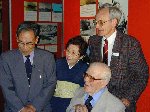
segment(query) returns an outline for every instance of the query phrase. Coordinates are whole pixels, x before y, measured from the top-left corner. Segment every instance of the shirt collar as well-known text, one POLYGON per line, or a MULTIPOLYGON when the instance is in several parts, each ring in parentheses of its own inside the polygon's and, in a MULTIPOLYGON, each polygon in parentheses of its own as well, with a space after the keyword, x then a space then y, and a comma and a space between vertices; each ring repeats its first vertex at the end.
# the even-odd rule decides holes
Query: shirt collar
MULTIPOLYGON (((69 69, 72 69, 80 60, 80 59, 72 66, 70 66, 68 62, 67 62, 69 69)), ((67 61, 67 60, 66 59, 66 61, 67 61)))
MULTIPOLYGON (((101 96, 104 91, 105 91, 106 87, 101 89, 98 91, 98 92, 93 94, 92 96, 93 98, 91 102, 92 102, 92 105, 93 107, 101 96)), ((85 102, 86 101, 89 95, 87 92, 84 97, 85 102)))
MULTIPOLYGON (((30 58, 31 63, 33 63, 34 51, 34 50, 28 55, 30 55, 29 60, 30 58)), ((25 55, 23 55, 24 62, 25 64, 26 59, 25 55)))
POLYGON ((92 96, 95 102, 96 101, 97 101, 102 94, 104 92, 105 88, 102 88, 101 90, 96 93, 92 96))
MULTIPOLYGON (((111 36, 107 38, 108 42, 110 44, 114 43, 116 36, 117 31, 115 29, 115 31, 111 36)), ((103 42, 106 38, 106 37, 103 36, 103 42)))

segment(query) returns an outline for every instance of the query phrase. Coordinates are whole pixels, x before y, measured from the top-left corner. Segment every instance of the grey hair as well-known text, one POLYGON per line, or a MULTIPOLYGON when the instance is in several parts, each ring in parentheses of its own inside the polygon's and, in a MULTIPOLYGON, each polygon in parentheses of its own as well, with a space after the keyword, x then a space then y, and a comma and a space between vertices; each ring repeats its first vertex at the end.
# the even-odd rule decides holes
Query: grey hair
POLYGON ((113 4, 106 3, 104 4, 100 7, 100 10, 106 8, 108 8, 109 12, 110 19, 117 19, 117 23, 119 24, 122 14, 122 11, 116 6, 111 5, 113 4))
POLYGON ((109 67, 109 66, 106 65, 106 64, 99 62, 95 62, 91 63, 89 68, 92 67, 98 67, 99 69, 98 68, 99 72, 98 70, 100 76, 101 75, 103 76, 103 80, 104 78, 107 82, 108 83, 110 81, 111 77, 111 71, 109 67))

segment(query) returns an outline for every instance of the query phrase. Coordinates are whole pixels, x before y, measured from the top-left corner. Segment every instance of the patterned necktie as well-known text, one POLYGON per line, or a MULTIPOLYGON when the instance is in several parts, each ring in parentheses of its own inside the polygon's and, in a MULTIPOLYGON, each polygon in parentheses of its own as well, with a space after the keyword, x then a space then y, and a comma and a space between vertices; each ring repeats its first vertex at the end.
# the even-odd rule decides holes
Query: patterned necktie
POLYGON ((93 98, 93 97, 89 95, 88 99, 85 101, 85 104, 88 110, 88 112, 91 112, 92 108, 92 106, 90 102, 93 98))
POLYGON ((105 41, 103 49, 103 62, 106 64, 108 64, 108 40, 107 39, 103 40, 105 41))
POLYGON ((32 67, 29 57, 31 56, 29 55, 25 56, 26 57, 25 68, 26 66, 26 71, 28 79, 29 84, 30 86, 30 82, 32 71, 32 67))

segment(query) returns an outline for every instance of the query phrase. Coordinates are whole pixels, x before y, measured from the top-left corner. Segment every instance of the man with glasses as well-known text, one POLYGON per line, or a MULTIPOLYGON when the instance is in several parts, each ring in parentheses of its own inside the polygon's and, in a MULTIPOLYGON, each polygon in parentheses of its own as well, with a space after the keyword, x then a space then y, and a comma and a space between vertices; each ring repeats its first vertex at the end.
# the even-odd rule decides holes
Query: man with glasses
POLYGON ((110 66, 112 73, 112 77, 108 85, 108 90, 113 94, 122 100, 122 101, 127 108, 126 107, 126 112, 135 112, 136 110, 136 102, 141 94, 145 88, 148 80, 148 66, 144 57, 139 41, 135 38, 128 35, 122 33, 117 30, 116 28, 120 20, 122 14, 119 8, 115 7, 110 4, 106 3, 106 4, 102 5, 99 10, 95 18, 96 19, 95 23, 97 31, 97 35, 95 36, 91 36, 89 39, 89 47, 90 55, 89 53, 90 61, 91 62, 103 62, 110 66))
POLYGON ((0 77, 0 82, 3 92, 3 94, 5 98, 5 112, 51 112, 50 99, 53 94, 55 88, 56 82, 55 65, 54 56, 49 52, 41 49, 35 48, 36 45, 38 41, 39 33, 39 25, 32 22, 22 22, 18 27, 16 33, 18 45, 18 49, 11 50, 2 54, 1 56, 0 77))
POLYGON ((72 99, 70 103, 69 107, 68 107, 66 112, 125 112, 125 107, 121 101, 122 100, 120 100, 109 92, 107 88, 107 84, 109 83, 111 77, 111 73, 110 69, 106 64, 98 62, 93 62, 95 63, 91 63, 88 69, 84 75, 84 82, 85 80, 84 88, 80 88, 76 91, 75 95, 72 99))

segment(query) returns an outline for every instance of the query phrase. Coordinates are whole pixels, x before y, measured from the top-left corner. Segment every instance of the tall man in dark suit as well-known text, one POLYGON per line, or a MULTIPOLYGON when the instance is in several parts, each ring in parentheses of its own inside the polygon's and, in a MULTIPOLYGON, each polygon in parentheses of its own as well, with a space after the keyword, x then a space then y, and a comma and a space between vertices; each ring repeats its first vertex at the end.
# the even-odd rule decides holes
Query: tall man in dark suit
POLYGON ((110 92, 122 100, 122 101, 127 108, 126 107, 126 112, 135 112, 136 110, 136 102, 138 99, 140 95, 146 86, 148 78, 148 66, 144 57, 139 41, 135 38, 117 31, 116 28, 120 20, 121 16, 121 12, 119 8, 115 7, 110 4, 106 3, 99 10, 96 16, 96 26, 98 34, 99 35, 93 36, 92 35, 89 39, 89 48, 90 52, 89 57, 90 57, 90 61, 93 62, 99 61, 107 63, 110 67, 112 72, 112 77, 108 85, 108 88, 110 92), (106 46, 105 39, 107 40, 107 49, 104 54, 103 52, 103 47, 106 46), (107 55, 105 56, 106 51, 107 55))
POLYGON ((36 48, 35 47, 38 41, 39 30, 39 26, 37 24, 30 22, 22 22, 18 27, 16 33, 18 45, 19 49, 10 50, 10 51, 3 53, 2 52, 0 63, 1 61, 0 71, 1 69, 0 78, 0 82, 3 92, 5 99, 5 112, 51 112, 51 107, 49 103, 50 99, 53 94, 55 88, 56 82, 55 68, 55 64, 54 57, 50 52, 36 48))

